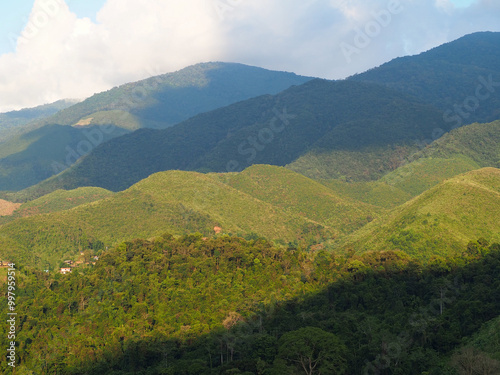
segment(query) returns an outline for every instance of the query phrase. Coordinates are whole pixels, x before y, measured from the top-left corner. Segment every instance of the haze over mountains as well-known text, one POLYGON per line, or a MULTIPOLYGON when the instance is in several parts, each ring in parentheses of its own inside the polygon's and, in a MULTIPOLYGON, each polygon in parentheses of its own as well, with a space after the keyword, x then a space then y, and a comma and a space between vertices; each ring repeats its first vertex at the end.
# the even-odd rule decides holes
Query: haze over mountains
MULTIPOLYGON (((28 314, 19 332, 22 370, 69 374, 286 374, 305 373, 293 357, 313 344, 321 374, 367 373, 457 375, 465 357, 470 368, 487 368, 489 375, 500 369, 497 335, 490 334, 498 322, 500 284, 495 279, 500 263, 500 33, 476 33, 417 56, 401 58, 343 81, 330 81, 230 63, 205 63, 98 94, 54 114, 52 107, 6 124, 5 141, 0 146, 0 259, 18 262, 24 285, 18 301, 28 314), (64 276, 57 271, 72 264, 72 273, 64 276), (48 360, 39 364, 34 354, 48 360)), ((0 325, 0 339, 5 341, 6 329, 0 325)))
POLYGON ((0 113, 0 144, 1 144, 13 136, 29 130, 36 127, 36 120, 42 120, 58 112, 75 104, 78 100, 61 100, 54 103, 38 106, 38 107, 4 113, 0 113))

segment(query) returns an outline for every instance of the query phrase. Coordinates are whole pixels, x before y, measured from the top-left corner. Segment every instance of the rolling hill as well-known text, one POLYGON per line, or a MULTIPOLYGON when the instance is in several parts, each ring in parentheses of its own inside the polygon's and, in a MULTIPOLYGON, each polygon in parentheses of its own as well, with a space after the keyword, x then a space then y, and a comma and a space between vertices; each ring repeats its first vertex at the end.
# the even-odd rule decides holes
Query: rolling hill
POLYGON ((486 124, 473 124, 451 131, 418 152, 410 156, 401 167, 383 177, 380 181, 402 190, 414 196, 420 194, 444 180, 465 172, 487 167, 500 168, 500 121, 486 124))
POLYGON ((286 212, 291 212, 336 229, 343 234, 352 232, 372 220, 384 211, 378 207, 362 203, 353 199, 341 198, 328 188, 313 180, 282 167, 263 165, 254 165, 237 174, 232 173, 222 175, 221 179, 227 184, 260 200, 281 208, 286 212))
POLYGON ((404 204, 396 208, 385 217, 373 221, 348 238, 344 238, 343 247, 353 249, 358 252, 389 250, 403 250, 415 258, 428 259, 435 255, 446 256, 455 255, 463 249, 471 239, 482 237, 498 241, 500 236, 500 170, 495 168, 484 168, 456 176, 443 182, 404 204))
POLYGON ((239 179, 237 174, 219 175, 180 171, 171 171, 154 174, 124 191, 112 195, 103 189, 85 188, 70 192, 58 191, 21 206, 16 217, 0 226, 0 242, 1 256, 13 259, 20 259, 30 264, 44 265, 46 261, 54 265, 63 258, 68 258, 85 249, 92 249, 99 244, 110 246, 118 242, 138 237, 147 238, 165 233, 180 234, 199 232, 207 236, 219 232, 243 235, 262 236, 285 243, 291 241, 307 246, 355 230, 380 213, 380 209, 361 203, 338 198, 324 186, 288 170, 269 166, 255 166, 239 179), (262 193, 262 189, 284 189, 286 197, 296 197, 296 201, 284 202, 262 193), (89 202, 95 198, 103 198, 86 204, 80 204, 82 194, 89 202), (316 209, 321 201, 325 207, 318 213, 316 209), (316 202, 315 206, 307 209, 307 202, 316 202), (77 204, 78 206, 68 210, 61 210, 77 204), (18 217, 24 214, 33 215, 28 217, 18 217), (68 197, 73 199, 66 203, 68 197))
POLYGON ((42 197, 26 203, 16 205, 16 210, 8 215, 4 215, 4 218, 0 222, 1 223, 8 222, 20 217, 24 217, 50 213, 67 210, 85 204, 89 203, 112 196, 112 192, 99 188, 85 187, 69 191, 63 190, 58 190, 46 195, 42 197))
MULTIPOLYGON (((339 179, 317 179, 331 189, 339 196, 386 208, 393 208, 405 202, 447 179, 466 172, 487 167, 500 168, 500 121, 487 124, 472 124, 453 130, 415 153, 397 160, 398 168, 376 181, 349 182, 339 179)), ((311 165, 320 166, 319 161, 310 158, 311 165)), ((298 163, 291 163, 288 168, 295 169, 298 163)), ((322 175, 317 167, 313 176, 322 175)), ((298 159, 305 163, 307 158, 298 159)))

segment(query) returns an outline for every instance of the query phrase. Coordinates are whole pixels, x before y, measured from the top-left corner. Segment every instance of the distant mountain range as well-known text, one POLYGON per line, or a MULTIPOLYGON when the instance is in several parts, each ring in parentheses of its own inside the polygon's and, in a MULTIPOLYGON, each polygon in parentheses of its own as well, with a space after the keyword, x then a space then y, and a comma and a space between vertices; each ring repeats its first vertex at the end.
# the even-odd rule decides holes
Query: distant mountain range
POLYGON ((293 85, 299 85, 313 78, 297 75, 293 73, 272 71, 261 68, 234 63, 211 62, 194 65, 175 72, 156 76, 136 82, 123 85, 93 96, 47 119, 46 124, 73 125, 77 124, 94 125, 104 125, 113 124, 118 127, 130 130, 142 128, 166 128, 201 113, 264 94, 276 94, 293 85))
POLYGON ((459 39, 432 49, 416 56, 408 56, 395 59, 381 66, 350 78, 352 80, 377 83, 414 96, 433 105, 443 111, 445 121, 455 127, 476 122, 489 122, 500 119, 500 32, 480 32, 464 36, 459 39))
POLYGON ((60 100, 53 103, 25 109, 3 113, 0 113, 0 145, 12 136, 21 134, 35 127, 28 124, 38 120, 40 121, 55 114, 60 111, 73 105, 79 101, 76 100, 60 100))
POLYGON ((26 119, 38 120, 27 124, 20 128, 14 126, 17 122, 10 123, 9 131, 3 132, 0 126, 0 137, 3 133, 8 141, 0 145, 0 190, 20 190, 40 182, 69 167, 101 143, 142 127, 165 128, 194 115, 259 95, 277 93, 291 86, 307 82, 310 78, 298 76, 292 73, 276 72, 240 64, 218 63, 205 63, 186 68, 180 71, 121 86, 97 95, 58 112, 54 115, 47 118, 48 114, 64 107, 61 103, 33 110, 27 110, 4 116, 22 116, 26 119))
MULTIPOLYGON (((335 178, 350 181, 375 180, 398 167, 402 161, 451 129, 477 120, 498 119, 499 98, 496 86, 500 79, 500 55, 495 47, 500 33, 476 33, 416 56, 401 58, 344 81, 312 80, 287 73, 280 73, 234 64, 213 63, 196 65, 175 73, 123 86, 98 95, 56 114, 49 120, 63 125, 79 124, 83 127, 115 125, 115 135, 143 127, 168 129, 141 129, 125 136, 89 147, 91 153, 55 179, 49 180, 29 191, 38 191, 34 197, 60 188, 73 189, 82 186, 97 186, 116 191, 124 189, 153 173, 171 169, 224 172, 243 169, 255 163, 283 165, 312 178, 335 178), (272 95, 252 98, 190 118, 175 126, 170 125, 200 112, 266 91, 272 95), (125 108, 122 103, 146 87, 144 97, 125 108), (469 113, 460 112, 472 106, 474 110, 469 113), (275 94, 293 84, 299 85, 275 94)), ((81 154, 69 151, 90 140, 80 135, 73 144, 60 145, 58 158, 39 157, 36 165, 30 157, 23 167, 13 166, 9 159, 0 161, 13 182, 0 184, 2 190, 20 190, 66 168, 65 156, 71 160, 81 154), (48 158, 53 168, 39 165, 48 158)), ((19 159, 25 159, 25 151, 18 147, 19 159)), ((0 155, 8 156, 0 146, 0 155)))
MULTIPOLYGON (((390 149, 384 158, 389 158, 395 145, 412 146, 413 141, 423 139, 435 129, 446 126, 439 111, 414 99, 378 85, 344 81, 335 82, 322 80, 314 80, 300 86, 293 87, 275 96, 262 96, 197 116, 178 125, 164 130, 144 129, 101 145, 71 169, 37 187, 47 192, 57 188, 71 189, 81 186, 97 186, 116 191, 122 190, 155 172, 174 169, 224 172, 241 170, 253 164, 262 163, 285 166, 312 150, 356 152, 367 149, 390 149)), ((374 166, 379 175, 386 168, 381 161, 374 166)))

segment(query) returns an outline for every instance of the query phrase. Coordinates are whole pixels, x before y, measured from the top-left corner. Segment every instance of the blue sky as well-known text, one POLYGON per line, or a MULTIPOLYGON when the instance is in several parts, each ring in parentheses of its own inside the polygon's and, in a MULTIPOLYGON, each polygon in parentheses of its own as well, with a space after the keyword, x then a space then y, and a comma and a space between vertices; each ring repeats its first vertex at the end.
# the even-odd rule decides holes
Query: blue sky
MULTIPOLYGON (((0 35, 2 36, 0 39, 0 55, 8 52, 12 52, 16 49, 8 36, 13 34, 18 35, 25 27, 29 16, 33 7, 34 0, 17 0, 13 1, 4 1, 0 6, 1 11, 4 15, 0 24, 0 35)), ((67 0, 66 2, 72 12, 76 13, 81 18, 86 17, 90 18, 95 22, 97 13, 107 0, 67 0)))
POLYGON ((452 1, 456 6, 461 7, 467 7, 471 5, 476 1, 474 0, 452 0, 452 1))
POLYGON ((0 112, 48 103, 65 98, 82 99, 121 84, 180 69, 200 62, 215 61, 236 62, 304 75, 332 79, 340 79, 369 69, 401 56, 417 54, 474 32, 483 31, 500 31, 500 1, 496 0, 66 0, 18 0, 0 2, 0 112))

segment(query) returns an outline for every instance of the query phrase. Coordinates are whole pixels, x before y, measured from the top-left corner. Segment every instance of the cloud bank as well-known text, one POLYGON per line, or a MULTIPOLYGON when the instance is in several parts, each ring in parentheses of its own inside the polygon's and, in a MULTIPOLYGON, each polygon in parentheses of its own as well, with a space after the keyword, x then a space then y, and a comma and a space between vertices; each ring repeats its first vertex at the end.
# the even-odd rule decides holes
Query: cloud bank
POLYGON ((493 0, 478 0, 469 7, 456 7, 448 0, 283 0, 108 0, 97 15, 95 23, 87 18, 79 18, 71 12, 63 0, 36 0, 27 25, 21 35, 10 35, 12 42, 16 44, 16 52, 0 56, 0 112, 43 104, 64 98, 83 98, 124 83, 179 69, 189 65, 207 61, 239 62, 271 69, 293 71, 299 74, 336 79, 369 69, 399 56, 418 53, 476 31, 500 31, 500 4, 493 0))

